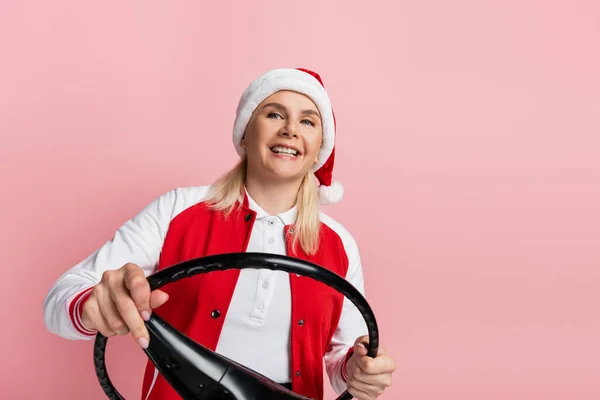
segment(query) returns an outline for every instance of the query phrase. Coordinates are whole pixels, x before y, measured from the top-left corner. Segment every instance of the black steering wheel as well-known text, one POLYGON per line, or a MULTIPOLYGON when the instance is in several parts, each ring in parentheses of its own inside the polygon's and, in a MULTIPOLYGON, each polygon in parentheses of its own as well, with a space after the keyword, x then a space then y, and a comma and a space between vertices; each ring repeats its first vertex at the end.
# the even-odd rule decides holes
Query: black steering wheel
MULTIPOLYGON (((200 399, 209 400, 249 400, 264 399, 283 400, 294 399, 311 400, 292 391, 262 375, 201 345, 175 329, 153 312, 150 318, 145 324, 150 336, 149 346, 144 351, 165 379, 184 400, 200 399)), ((208 256, 182 262, 157 272, 147 277, 152 291, 169 283, 199 274, 232 269, 261 268, 284 271, 312 278, 329 286, 341 293, 351 301, 361 313, 368 328, 369 342, 367 346, 368 356, 375 357, 378 350, 378 328, 372 309, 359 291, 345 279, 331 271, 312 263, 291 257, 272 254, 243 252, 208 256)), ((95 339, 94 350, 94 362, 97 376, 102 388, 109 399, 120 400, 124 399, 111 382, 105 366, 105 349, 108 338, 98 333, 95 339)), ((346 389, 336 400, 345 400, 353 398, 346 389)))

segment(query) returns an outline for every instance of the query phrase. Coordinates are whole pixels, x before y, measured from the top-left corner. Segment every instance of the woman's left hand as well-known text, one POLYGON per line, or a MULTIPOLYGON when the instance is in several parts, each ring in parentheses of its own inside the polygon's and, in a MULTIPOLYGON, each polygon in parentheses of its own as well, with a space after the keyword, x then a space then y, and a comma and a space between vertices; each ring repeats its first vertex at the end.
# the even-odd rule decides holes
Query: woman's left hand
POLYGON ((348 360, 346 366, 346 371, 348 376, 347 387, 349 393, 358 400, 373 400, 382 394, 387 387, 391 386, 392 380, 392 374, 396 368, 395 361, 387 351, 383 348, 379 347, 377 355, 373 358, 367 355, 367 349, 364 345, 368 344, 369 339, 368 335, 359 337, 355 342, 353 355, 348 360))

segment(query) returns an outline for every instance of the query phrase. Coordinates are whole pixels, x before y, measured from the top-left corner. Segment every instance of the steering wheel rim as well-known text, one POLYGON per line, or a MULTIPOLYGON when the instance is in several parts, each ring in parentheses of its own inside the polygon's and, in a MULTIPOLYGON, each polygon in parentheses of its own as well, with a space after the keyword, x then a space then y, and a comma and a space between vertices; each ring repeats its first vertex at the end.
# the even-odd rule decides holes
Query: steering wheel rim
MULTIPOLYGON (((158 271, 147 277, 150 287, 152 291, 179 280, 200 274, 233 269, 269 269, 275 271, 283 271, 311 278, 319 282, 323 283, 341 293, 355 305, 361 314, 367 326, 369 339, 367 346, 367 355, 373 358, 377 355, 379 343, 379 335, 377 323, 373 312, 363 295, 349 282, 339 275, 316 264, 300 259, 284 255, 250 252, 240 252, 214 255, 187 260, 158 271)), ((98 332, 95 339, 94 348, 94 362, 97 378, 105 394, 112 400, 124 400, 123 396, 119 393, 110 380, 105 363, 105 356, 107 337, 98 332)), ((348 400, 354 397, 346 390, 335 399, 338 400, 348 400)), ((305 399, 307 398, 297 394, 296 399, 305 399)))

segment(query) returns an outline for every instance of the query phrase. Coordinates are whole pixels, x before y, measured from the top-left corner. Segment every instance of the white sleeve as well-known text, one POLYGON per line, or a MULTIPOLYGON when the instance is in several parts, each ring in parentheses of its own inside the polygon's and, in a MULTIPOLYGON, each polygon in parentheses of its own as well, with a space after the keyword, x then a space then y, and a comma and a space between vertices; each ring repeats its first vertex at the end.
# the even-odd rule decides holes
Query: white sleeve
POLYGON ((164 239, 173 214, 178 188, 162 195, 147 205, 144 209, 131 219, 125 222, 116 232, 113 238, 105 243, 92 254, 62 274, 51 287, 45 298, 43 306, 44 321, 47 329, 51 332, 66 339, 92 339, 96 333, 85 328, 81 321, 81 302, 88 297, 94 285, 100 282, 104 271, 118 269, 129 262, 139 265, 145 272, 147 276, 154 272, 157 266, 164 239))
MULTIPOLYGON (((369 334, 366 324, 362 315, 353 303, 345 297, 339 322, 336 330, 332 338, 328 351, 324 357, 326 369, 328 375, 333 389, 338 395, 347 389, 347 377, 345 367, 346 360, 350 350, 354 347, 354 343, 358 337, 369 334)), ((358 248, 356 243, 352 237, 346 233, 341 236, 348 256, 349 266, 346 278, 364 297, 365 295, 363 272, 358 248)))

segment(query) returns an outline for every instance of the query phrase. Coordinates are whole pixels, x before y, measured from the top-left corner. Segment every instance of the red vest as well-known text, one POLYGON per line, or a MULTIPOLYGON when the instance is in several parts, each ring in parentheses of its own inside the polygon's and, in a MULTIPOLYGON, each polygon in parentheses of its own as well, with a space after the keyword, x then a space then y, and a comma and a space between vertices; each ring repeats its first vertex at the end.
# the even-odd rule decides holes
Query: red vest
MULTIPOLYGON (((343 295, 325 285, 310 278, 290 274, 291 296, 291 365, 293 391, 309 398, 323 399, 323 357, 326 352, 339 320, 344 299, 343 295)), ((209 209, 205 203, 199 203, 183 211, 172 220, 164 242, 158 268, 159 270, 190 259, 217 254, 246 251, 256 215, 254 211, 248 208, 247 201, 227 218, 222 213, 209 209)), ((240 270, 232 269, 198 275, 166 285, 161 289, 169 294, 169 300, 162 306, 154 311, 181 332, 214 351, 217 345, 225 317, 236 285, 240 270)), ((296 253, 291 250, 291 226, 285 226, 287 254, 322 266, 342 276, 346 276, 348 261, 341 239, 331 228, 321 222, 320 248, 317 254, 310 256, 304 253, 298 244, 296 253)), ((159 372, 153 384, 155 366, 148 360, 143 380, 142 399, 146 399, 147 393, 152 388, 148 400, 172 400, 181 399, 159 372)))

